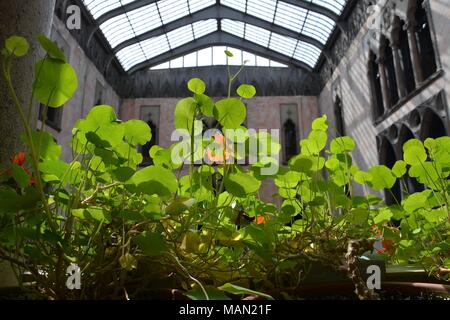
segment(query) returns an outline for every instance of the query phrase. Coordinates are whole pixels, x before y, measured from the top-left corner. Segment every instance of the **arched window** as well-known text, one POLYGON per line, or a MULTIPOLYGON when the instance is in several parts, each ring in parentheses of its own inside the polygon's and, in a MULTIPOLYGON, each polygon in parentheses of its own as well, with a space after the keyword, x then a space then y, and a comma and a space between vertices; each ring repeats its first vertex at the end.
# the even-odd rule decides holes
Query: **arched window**
POLYGON ((297 142, 297 130, 296 125, 290 118, 288 119, 287 119, 283 125, 284 134, 285 152, 285 160, 288 161, 294 156, 298 153, 297 142))
POLYGON ((298 154, 299 150, 298 135, 298 108, 297 104, 280 104, 280 109, 281 123, 280 121, 281 129, 280 136, 282 144, 283 163, 286 163, 294 156, 298 154))
POLYGON ((343 114, 343 109, 342 102, 339 96, 337 96, 334 104, 334 108, 335 122, 337 134, 339 136, 345 136, 345 124, 343 114))
POLYGON ((424 1, 418 1, 415 18, 416 18, 416 22, 417 28, 416 30, 420 54, 421 64, 425 79, 429 78, 437 69, 436 59, 434 49, 431 33, 431 29, 430 24, 427 13, 423 5, 424 1))
POLYGON ((375 119, 381 117, 384 113, 383 99, 382 95, 381 82, 380 76, 379 67, 376 61, 376 57, 374 53, 370 51, 369 60, 369 77, 372 90, 372 97, 373 115, 375 119))
MULTIPOLYGON (((380 145, 380 163, 390 168, 394 166, 397 160, 396 154, 394 149, 392 145, 386 137, 382 137, 380 145)), ((395 184, 391 190, 385 190, 385 201, 387 205, 394 205, 401 202, 402 198, 402 194, 400 182, 397 180, 395 184)))
POLYGON ((421 132, 421 136, 422 140, 426 140, 428 138, 436 138, 449 135, 442 120, 433 110, 427 109, 423 117, 421 132))
POLYGON ((392 107, 398 102, 399 98, 397 82, 395 69, 393 52, 390 43, 387 39, 384 39, 383 51, 382 55, 384 56, 385 61, 385 65, 387 76, 387 84, 390 95, 390 101, 391 105, 387 107, 392 107))
POLYGON ((406 90, 408 94, 415 90, 415 86, 414 71, 411 59, 410 50, 407 31, 405 28, 405 22, 400 20, 399 40, 400 48, 400 52, 402 60, 402 65, 404 74, 405 84, 406 90))

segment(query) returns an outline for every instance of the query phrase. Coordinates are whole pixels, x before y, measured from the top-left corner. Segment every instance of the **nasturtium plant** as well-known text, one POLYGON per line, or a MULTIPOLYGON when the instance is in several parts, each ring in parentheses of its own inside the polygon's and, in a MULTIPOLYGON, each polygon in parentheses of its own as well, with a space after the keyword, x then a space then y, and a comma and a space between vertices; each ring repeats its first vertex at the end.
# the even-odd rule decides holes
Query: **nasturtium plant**
MULTIPOLYGON (((228 67, 228 96, 216 102, 207 95, 208 89, 202 79, 194 78, 186 85, 192 95, 180 101, 175 107, 174 126, 186 139, 169 146, 153 146, 148 153, 152 165, 144 167, 141 149, 154 135, 147 123, 140 120, 120 121, 113 107, 105 105, 94 106, 84 119, 77 120, 70 145, 73 157, 69 162, 61 159, 62 149, 47 131, 36 131, 25 118, 23 138, 26 150, 15 155, 9 168, 0 172, 0 258, 10 262, 22 282, 24 272, 30 274, 33 280, 26 287, 47 299, 159 298, 167 292, 191 299, 226 299, 251 296, 265 299, 286 298, 284 290, 302 286, 310 271, 320 264, 337 269, 345 260, 349 244, 356 239, 383 242, 382 258, 393 264, 418 263, 436 277, 448 281, 450 277, 441 271, 449 268, 450 237, 450 216, 449 212, 450 138, 411 140, 404 145, 403 159, 390 166, 359 167, 351 157, 357 143, 349 136, 330 138, 336 136, 325 115, 313 121, 310 134, 299 143, 300 151, 285 164, 279 162, 281 146, 276 136, 266 132, 255 132, 245 127, 246 106, 240 99, 252 99, 257 89, 247 84, 234 88, 234 82, 242 70, 242 66, 234 75, 228 67), (66 270, 73 264, 79 266, 83 277, 81 290, 68 290, 66 270), (391 195, 393 186, 398 186, 402 197, 391 206, 380 197, 382 191, 391 195), (202 136, 202 121, 212 117, 219 123, 211 136, 202 136), (420 192, 412 192, 407 188, 413 183, 424 185, 420 192), (268 196, 265 186, 273 184, 277 193, 268 196)), ((76 76, 63 53, 48 39, 41 36, 39 41, 47 55, 35 68, 35 99, 51 107, 58 107, 70 99, 76 88, 76 76)), ((1 59, 5 71, 15 57, 25 55, 29 45, 23 38, 13 37, 7 40, 1 59)), ((17 113, 24 112, 24 106, 16 100, 17 113)), ((6 74, 5 80, 13 89, 11 75, 6 74)))

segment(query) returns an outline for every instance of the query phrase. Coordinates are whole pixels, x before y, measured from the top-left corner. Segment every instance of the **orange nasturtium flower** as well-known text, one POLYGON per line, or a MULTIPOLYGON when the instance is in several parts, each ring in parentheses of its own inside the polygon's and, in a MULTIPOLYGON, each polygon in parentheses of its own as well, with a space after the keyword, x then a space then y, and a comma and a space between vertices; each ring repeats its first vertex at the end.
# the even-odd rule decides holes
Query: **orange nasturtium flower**
POLYGON ((230 157, 230 153, 225 143, 225 137, 221 134, 215 134, 214 137, 215 142, 219 144, 222 148, 218 149, 222 149, 217 152, 215 152, 215 150, 208 149, 207 152, 207 156, 210 161, 215 162, 224 162, 224 161, 229 159, 230 157))
POLYGON ((265 222, 265 217, 261 215, 257 215, 259 216, 256 216, 255 223, 258 224, 264 224, 265 222))
POLYGON ((13 157, 12 164, 15 164, 22 167, 24 164, 26 160, 26 156, 24 152, 19 152, 13 157))
MULTIPOLYGON (((33 176, 28 169, 24 167, 24 165, 26 161, 26 155, 24 152, 20 152, 15 155, 14 156, 12 160, 12 164, 15 165, 22 167, 24 171, 28 174, 30 178, 29 185, 31 186, 35 184, 36 182, 33 176)), ((9 175, 12 175, 11 171, 10 173, 9 171, 9 175)))

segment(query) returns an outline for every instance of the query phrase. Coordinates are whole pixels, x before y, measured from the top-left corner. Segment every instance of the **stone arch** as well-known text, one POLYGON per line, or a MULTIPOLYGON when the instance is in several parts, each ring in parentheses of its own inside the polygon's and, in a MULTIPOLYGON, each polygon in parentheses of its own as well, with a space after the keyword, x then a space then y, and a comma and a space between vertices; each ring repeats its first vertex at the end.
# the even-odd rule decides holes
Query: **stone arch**
POLYGON ((420 139, 424 140, 428 138, 436 138, 444 136, 448 136, 448 131, 441 117, 437 115, 434 111, 427 107, 423 114, 423 119, 421 125, 420 134, 420 139))

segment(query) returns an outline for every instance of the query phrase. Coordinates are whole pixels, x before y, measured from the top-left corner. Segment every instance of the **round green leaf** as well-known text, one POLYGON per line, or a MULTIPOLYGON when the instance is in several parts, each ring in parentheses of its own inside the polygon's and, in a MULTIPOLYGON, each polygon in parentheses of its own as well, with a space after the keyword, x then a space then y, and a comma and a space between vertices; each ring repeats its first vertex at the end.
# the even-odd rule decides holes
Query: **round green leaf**
POLYGON ((38 35, 38 40, 42 47, 47 53, 50 57, 61 61, 65 63, 69 62, 68 61, 67 58, 63 52, 58 48, 57 44, 45 36, 44 35, 40 35, 39 37, 38 35))
POLYGON ((394 185, 396 181, 395 177, 392 173, 390 169, 383 165, 379 165, 381 166, 377 166, 370 168, 369 173, 372 177, 371 182, 370 180, 369 184, 373 189, 378 190, 387 189, 391 189, 394 185))
POLYGON ((168 196, 175 192, 178 187, 178 183, 175 175, 169 170, 161 167, 151 166, 138 171, 134 174, 130 181, 136 187, 138 191, 150 195, 156 194, 162 196, 168 196))
POLYGON ((353 139, 349 137, 345 136, 343 137, 339 137, 334 139, 331 143, 330 148, 331 152, 335 154, 342 153, 350 152, 354 150, 356 146, 356 145, 353 139))
POLYGON ((77 76, 74 69, 68 64, 55 59, 44 59, 37 63, 35 67, 35 74, 37 78, 34 83, 35 91, 34 93, 36 98, 40 103, 56 108, 61 106, 67 102, 72 97, 76 90, 78 85, 77 76))
POLYGON ((312 129, 314 130, 327 131, 328 127, 327 117, 328 116, 324 115, 323 116, 314 120, 312 124, 312 129))
POLYGON ((130 120, 124 123, 125 131, 124 135, 128 142, 134 145, 138 144, 143 145, 150 141, 152 137, 151 129, 148 124, 143 121, 139 120, 130 120))
POLYGON ((359 184, 364 185, 372 180, 372 175, 369 173, 361 171, 357 171, 354 176, 354 180, 359 184))
POLYGON ((419 140, 410 140, 405 144, 403 148, 404 150, 404 160, 407 164, 412 165, 418 165, 426 161, 427 159, 427 154, 423 145, 419 140))
POLYGON ((200 108, 202 114, 206 116, 211 117, 213 116, 214 105, 214 101, 209 97, 203 94, 198 95, 197 93, 195 96, 195 100, 196 100, 198 105, 200 108))
POLYGON ((400 160, 398 161, 397 161, 392 169, 392 173, 398 178, 401 178, 406 173, 407 169, 406 170, 406 165, 405 161, 400 160))
POLYGON ((197 78, 192 78, 188 83, 188 89, 192 92, 196 94, 200 95, 204 93, 206 89, 206 85, 201 79, 197 78))
POLYGON ((185 98, 178 102, 175 111, 174 119, 175 129, 186 130, 191 134, 193 130, 193 123, 195 115, 196 109, 196 102, 194 98, 185 98))
POLYGON ((249 99, 255 96, 256 94, 256 88, 252 85, 244 84, 240 86, 239 86, 237 90, 237 94, 241 97, 245 99, 249 99))
POLYGON ((246 108, 244 104, 239 99, 233 98, 223 99, 216 103, 214 110, 214 116, 219 122, 223 126, 230 129, 234 129, 239 128, 244 121, 246 117, 246 108))
POLYGON ((386 208, 381 210, 380 211, 376 216, 375 216, 373 220, 375 224, 380 224, 385 222, 390 221, 393 216, 393 215, 392 211, 386 208))
POLYGON ((30 47, 28 42, 25 38, 17 36, 12 36, 6 40, 5 46, 10 55, 11 54, 12 54, 18 57, 20 57, 26 55, 30 47))
POLYGON ((238 197, 246 197, 248 194, 255 193, 260 189, 261 182, 251 175, 246 173, 239 172, 237 173, 233 173, 228 176, 225 180, 225 185, 226 189, 229 193, 234 195, 238 197))

